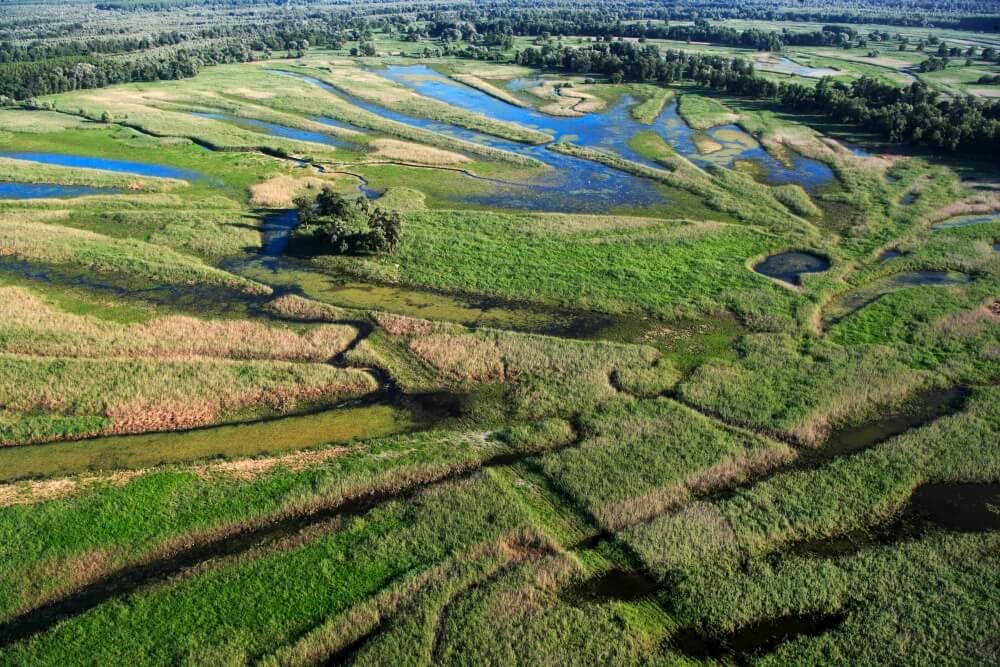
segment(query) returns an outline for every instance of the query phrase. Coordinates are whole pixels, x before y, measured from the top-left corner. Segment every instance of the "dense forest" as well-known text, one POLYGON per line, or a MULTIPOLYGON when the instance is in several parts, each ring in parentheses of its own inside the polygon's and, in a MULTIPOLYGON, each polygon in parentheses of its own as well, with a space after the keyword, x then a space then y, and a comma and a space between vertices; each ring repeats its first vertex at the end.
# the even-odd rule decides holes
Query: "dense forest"
POLYGON ((858 124, 893 140, 953 151, 996 151, 1000 102, 943 97, 918 84, 902 89, 866 77, 851 84, 824 81, 814 87, 789 82, 777 83, 757 76, 749 64, 739 60, 660 50, 646 41, 653 39, 694 42, 774 52, 788 46, 864 47, 869 41, 897 40, 901 51, 911 48, 928 53, 918 70, 931 73, 948 67, 950 58, 980 56, 988 62, 996 58, 995 50, 949 45, 933 37, 915 44, 886 32, 863 32, 849 25, 861 15, 891 23, 919 20, 922 15, 946 16, 957 22, 976 16, 988 30, 992 5, 974 0, 940 3, 931 1, 874 3, 860 0, 835 7, 811 0, 802 3, 799 18, 834 20, 815 30, 737 28, 710 22, 710 18, 780 18, 791 14, 779 4, 764 0, 751 0, 735 5, 719 2, 664 4, 642 1, 540 5, 519 0, 474 4, 459 2, 444 4, 383 2, 359 6, 267 4, 236 0, 208 4, 169 0, 125 0, 97 5, 99 15, 161 10, 173 20, 183 17, 192 29, 168 29, 141 35, 115 30, 116 22, 93 19, 93 9, 76 6, 78 20, 44 22, 25 11, 0 22, 0 104, 22 100, 28 106, 37 106, 36 96, 129 82, 193 77, 205 66, 271 57, 276 52, 297 55, 314 46, 340 48, 351 41, 353 55, 374 55, 373 34, 390 34, 411 42, 435 40, 435 52, 461 57, 500 59, 513 48, 515 36, 535 37, 538 45, 517 51, 514 62, 542 69, 602 75, 613 81, 693 81, 730 93, 771 100, 789 109, 819 111, 839 121, 858 124), (590 41, 570 47, 550 38, 566 35, 580 36, 590 41), (227 12, 240 20, 206 21, 215 12, 227 12), (190 13, 178 12, 178 6, 198 6, 190 13))

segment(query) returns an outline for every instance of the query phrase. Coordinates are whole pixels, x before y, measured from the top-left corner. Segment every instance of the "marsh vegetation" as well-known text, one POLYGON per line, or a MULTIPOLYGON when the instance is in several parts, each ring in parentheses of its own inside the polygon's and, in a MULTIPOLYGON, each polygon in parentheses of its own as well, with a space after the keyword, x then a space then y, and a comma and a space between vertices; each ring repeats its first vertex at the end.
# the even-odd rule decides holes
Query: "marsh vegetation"
POLYGON ((1000 117, 991 89, 1000 45, 987 2, 800 3, 792 10, 753 0, 707 8, 618 3, 322 4, 121 0, 93 3, 6 2, 0 38, 0 665, 645 664, 994 664, 997 652, 1000 449, 1000 174, 993 158, 1000 117))

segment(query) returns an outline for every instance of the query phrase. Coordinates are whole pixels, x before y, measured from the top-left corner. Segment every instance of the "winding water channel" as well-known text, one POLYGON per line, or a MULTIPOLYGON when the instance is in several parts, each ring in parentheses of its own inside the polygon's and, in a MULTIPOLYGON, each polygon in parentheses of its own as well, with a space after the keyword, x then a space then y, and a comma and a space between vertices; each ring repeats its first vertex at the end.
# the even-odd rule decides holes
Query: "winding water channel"
MULTIPOLYGON (((738 160, 756 164, 767 182, 798 183, 811 190, 834 179, 833 172, 827 165, 795 154, 790 155, 788 164, 774 158, 743 130, 733 125, 712 128, 708 134, 721 145, 720 150, 707 154, 700 153, 693 137, 697 134, 678 115, 676 101, 667 106, 650 126, 632 118, 630 109, 637 101, 626 94, 607 111, 574 117, 557 117, 544 114, 534 109, 516 106, 448 78, 425 65, 391 66, 376 72, 427 97, 497 120, 511 122, 549 133, 557 141, 568 141, 585 147, 612 152, 643 165, 656 168, 660 166, 631 147, 630 142, 638 132, 653 131, 678 152, 700 166, 733 166, 738 160)), ((569 212, 606 212, 626 202, 633 208, 654 205, 669 197, 669 189, 652 182, 593 161, 548 150, 546 145, 529 145, 496 137, 448 123, 404 114, 349 94, 330 84, 302 73, 272 70, 276 74, 296 77, 317 86, 368 112, 407 125, 532 158, 552 168, 552 172, 528 184, 505 184, 496 193, 467 195, 463 201, 507 208, 569 212)))

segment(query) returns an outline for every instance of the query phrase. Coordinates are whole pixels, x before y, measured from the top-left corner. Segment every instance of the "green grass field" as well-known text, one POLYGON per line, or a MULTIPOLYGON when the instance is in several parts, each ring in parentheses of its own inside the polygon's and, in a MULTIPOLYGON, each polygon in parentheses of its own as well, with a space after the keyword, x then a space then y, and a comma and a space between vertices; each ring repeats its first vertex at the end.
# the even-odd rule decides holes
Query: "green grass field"
MULTIPOLYGON (((990 664, 995 656, 1000 488, 1000 172, 995 165, 877 142, 854 127, 693 85, 628 82, 584 71, 537 70, 512 62, 518 49, 594 44, 572 33, 513 37, 513 48, 495 34, 444 40, 406 7, 353 7, 359 23, 304 35, 323 46, 254 46, 253 61, 201 66, 194 76, 70 90, 0 110, 0 154, 0 187, 0 665, 639 664, 990 664), (300 227, 292 208, 325 190, 366 201, 364 214, 318 212, 322 225, 300 227), (13 186, 109 188, 94 195, 27 198, 13 186), (384 66, 429 66, 456 97, 437 99, 424 69, 390 80, 384 66), (104 160, 105 169, 44 163, 47 154, 104 160), (156 177, 120 161, 183 171, 186 177, 156 177), (395 246, 350 246, 397 230, 395 246)), ((951 29, 851 23, 869 43, 848 48, 788 46, 779 54, 714 44, 647 39, 643 44, 750 60, 767 79, 815 84, 817 68, 848 84, 864 75, 903 85, 916 76, 939 94, 980 94, 997 64, 955 57, 944 71, 914 75, 920 38, 985 49, 996 35, 951 29)), ((65 20, 45 10, 48 22, 79 21, 86 34, 154 35, 175 27, 200 45, 206 20, 248 32, 265 20, 317 26, 317 5, 94 8, 67 3, 65 20)), ((827 22, 727 19, 731 28, 818 30, 827 22)), ((28 44, 34 19, 12 4, 11 43, 28 44)))

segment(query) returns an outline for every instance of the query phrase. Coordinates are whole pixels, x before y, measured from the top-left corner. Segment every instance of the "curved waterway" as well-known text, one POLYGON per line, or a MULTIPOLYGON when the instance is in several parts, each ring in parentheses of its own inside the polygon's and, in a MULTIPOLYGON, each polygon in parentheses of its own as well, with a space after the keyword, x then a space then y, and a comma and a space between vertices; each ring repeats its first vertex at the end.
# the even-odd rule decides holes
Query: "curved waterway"
POLYGON ((86 156, 56 153, 40 152, 2 152, 0 157, 10 158, 61 166, 101 170, 133 174, 141 176, 193 180, 202 178, 200 174, 191 171, 164 165, 86 156))
POLYGON ((958 286, 972 282, 972 277, 964 273, 941 271, 920 270, 900 273, 878 279, 869 284, 846 293, 834 300, 827 309, 827 321, 834 322, 878 300, 886 295, 900 290, 921 287, 958 286))
POLYGON ((67 185, 44 183, 30 183, 0 182, 0 200, 9 199, 71 198, 91 195, 106 194, 119 194, 122 190, 115 188, 106 188, 87 186, 67 185))
MULTIPOLYGON (((433 99, 498 120, 512 122, 549 133, 558 141, 570 141, 581 146, 617 153, 627 159, 655 168, 661 166, 631 148, 628 144, 637 132, 655 131, 679 152, 700 166, 718 165, 731 166, 739 160, 759 164, 767 182, 797 182, 810 190, 833 179, 833 171, 822 163, 792 154, 787 165, 771 156, 747 134, 735 126, 714 127, 715 136, 727 142, 725 151, 716 156, 700 154, 694 142, 694 132, 677 114, 676 101, 669 105, 651 126, 639 123, 628 112, 636 101, 627 94, 607 111, 575 117, 553 117, 530 108, 518 107, 446 77, 423 65, 391 66, 377 73, 433 99)), ((624 201, 632 208, 650 206, 669 198, 668 190, 650 181, 592 161, 548 150, 545 145, 528 145, 488 135, 451 124, 407 115, 348 94, 323 81, 300 73, 271 70, 275 73, 296 77, 318 86, 367 111, 406 125, 533 158, 552 168, 554 173, 540 177, 530 184, 504 184, 496 194, 467 196, 466 202, 511 208, 573 212, 602 212, 621 207, 624 201)))
MULTIPOLYGON (((702 167, 713 165, 732 167, 736 161, 747 161, 760 165, 768 183, 798 183, 810 190, 834 178, 832 170, 826 164, 791 153, 787 163, 775 159, 748 134, 736 125, 715 126, 706 131, 705 135, 720 145, 720 150, 707 153, 700 152, 695 140, 698 135, 678 114, 678 100, 673 100, 650 125, 640 123, 629 113, 636 100, 629 95, 625 95, 607 111, 575 117, 561 117, 548 115, 534 109, 515 106, 446 77, 424 65, 409 66, 389 66, 377 73, 427 96, 487 117, 519 124, 546 132, 554 136, 556 141, 568 141, 586 147, 614 152, 630 160, 654 167, 660 166, 631 148, 628 143, 639 132, 652 131, 658 134, 680 154, 702 167)), ((516 83, 512 90, 520 89, 516 83)))
POLYGON ((168 464, 212 459, 265 456, 291 451, 430 428, 439 420, 440 411, 430 397, 384 397, 361 404, 329 409, 316 413, 183 431, 94 438, 86 440, 0 448, 0 482, 5 483, 23 479, 61 477, 112 470, 139 469, 168 464))

